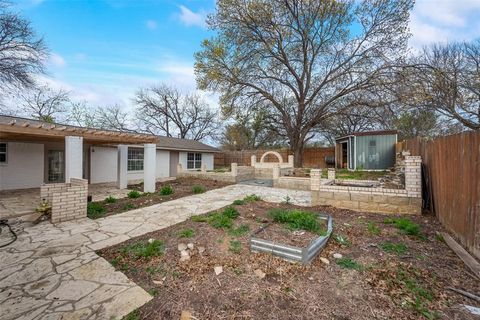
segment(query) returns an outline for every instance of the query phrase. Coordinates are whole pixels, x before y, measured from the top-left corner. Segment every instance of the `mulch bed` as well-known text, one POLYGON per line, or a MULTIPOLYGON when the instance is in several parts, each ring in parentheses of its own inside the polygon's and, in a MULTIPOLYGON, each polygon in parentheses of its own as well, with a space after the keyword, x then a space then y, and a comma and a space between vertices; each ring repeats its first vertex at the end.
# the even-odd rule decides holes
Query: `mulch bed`
MULTIPOLYGON (((329 259, 330 265, 324 264, 318 256, 310 265, 304 266, 288 262, 268 254, 250 252, 248 248, 249 235, 234 236, 227 230, 213 228, 206 222, 187 221, 128 241, 102 250, 98 253, 155 297, 150 302, 140 308, 132 319, 179 319, 182 311, 188 311, 197 319, 417 319, 435 317, 446 319, 475 319, 457 307, 458 303, 476 306, 474 302, 445 289, 450 286, 463 289, 478 294, 480 286, 460 260, 435 233, 444 230, 433 216, 405 216, 421 226, 422 237, 405 235, 391 224, 384 223, 385 219, 399 216, 364 213, 327 207, 302 208, 331 214, 334 220, 334 234, 345 240, 342 244, 332 236, 320 256, 329 259), (144 242, 152 238, 164 241, 165 250, 163 255, 149 258, 134 258, 122 253, 122 248, 130 244, 144 242), (178 243, 191 243, 195 246, 190 260, 180 262, 178 243), (401 254, 387 252, 381 247, 384 242, 403 244, 407 249, 401 254), (342 268, 333 257, 333 253, 342 253, 344 262, 353 262, 353 268, 342 268), (231 251, 231 241, 240 241, 242 250, 237 253, 231 251), (188 229, 195 230, 192 238, 181 238, 179 234, 188 229), (223 273, 217 276, 214 272, 214 266, 223 266, 223 273), (263 278, 257 275, 259 269, 267 275, 263 278), (206 248, 201 254, 195 249, 201 246, 206 248)), ((258 201, 236 206, 241 215, 235 220, 235 227, 248 223, 252 232, 270 218, 265 214, 269 209, 279 207, 296 208, 292 205, 267 203, 258 201)))
MULTIPOLYGON (((143 194, 138 198, 133 199, 128 197, 117 199, 115 203, 108 203, 105 201, 98 201, 105 209, 105 213, 100 217, 103 217, 123 212, 134 209, 148 206, 192 195, 194 194, 192 187, 195 186, 201 186, 204 188, 205 192, 211 190, 224 187, 232 184, 230 183, 214 180, 210 180, 194 178, 179 178, 174 180, 163 182, 156 182, 156 193, 143 194), (158 192, 165 186, 171 186, 175 193, 168 195, 162 195, 158 192)), ((143 193, 143 184, 136 184, 134 185, 129 185, 127 189, 136 190, 143 193)))

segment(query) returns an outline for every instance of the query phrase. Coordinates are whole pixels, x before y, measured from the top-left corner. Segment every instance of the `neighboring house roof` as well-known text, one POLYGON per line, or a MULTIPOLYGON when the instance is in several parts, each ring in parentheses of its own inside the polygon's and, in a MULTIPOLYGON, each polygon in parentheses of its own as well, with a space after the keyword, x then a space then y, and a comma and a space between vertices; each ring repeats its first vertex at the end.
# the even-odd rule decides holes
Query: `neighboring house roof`
POLYGON ((82 127, 56 123, 50 123, 33 119, 3 115, 0 115, 0 138, 5 139, 19 138, 30 139, 46 139, 50 138, 55 139, 59 139, 71 135, 84 137, 85 141, 102 144, 121 143, 127 144, 156 143, 159 149, 186 151, 219 152, 217 148, 212 147, 201 142, 192 140, 143 134, 128 132, 82 127))
POLYGON ((382 131, 376 131, 360 132, 356 132, 343 136, 337 138, 334 140, 339 140, 354 136, 366 136, 385 135, 396 135, 398 131, 394 130, 384 130, 382 131))

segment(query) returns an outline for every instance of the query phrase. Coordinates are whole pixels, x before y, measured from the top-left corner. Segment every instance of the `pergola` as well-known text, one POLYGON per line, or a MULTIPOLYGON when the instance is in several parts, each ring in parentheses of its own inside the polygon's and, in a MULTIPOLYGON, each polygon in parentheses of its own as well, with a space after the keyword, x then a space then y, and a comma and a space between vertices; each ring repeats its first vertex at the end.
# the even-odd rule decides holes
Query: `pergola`
POLYGON ((92 145, 117 145, 118 151, 118 170, 117 181, 118 187, 122 189, 127 187, 127 165, 128 145, 144 144, 144 192, 155 192, 156 162, 156 143, 158 138, 153 135, 89 128, 61 124, 49 123, 36 120, 0 115, 0 140, 25 141, 35 142, 38 141, 64 141, 65 145, 65 182, 69 182, 70 178, 82 178, 83 160, 83 144, 86 143, 92 145))

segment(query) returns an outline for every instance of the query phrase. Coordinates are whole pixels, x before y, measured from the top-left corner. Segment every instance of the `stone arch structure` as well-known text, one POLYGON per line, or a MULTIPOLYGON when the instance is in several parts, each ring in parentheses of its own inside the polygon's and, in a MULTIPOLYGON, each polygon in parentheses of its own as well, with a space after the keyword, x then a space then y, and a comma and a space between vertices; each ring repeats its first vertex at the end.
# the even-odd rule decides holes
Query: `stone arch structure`
POLYGON ((281 164, 283 163, 283 159, 281 155, 278 152, 274 151, 266 151, 262 156, 260 160, 260 163, 264 163, 265 158, 270 154, 276 156, 279 161, 278 163, 281 164))

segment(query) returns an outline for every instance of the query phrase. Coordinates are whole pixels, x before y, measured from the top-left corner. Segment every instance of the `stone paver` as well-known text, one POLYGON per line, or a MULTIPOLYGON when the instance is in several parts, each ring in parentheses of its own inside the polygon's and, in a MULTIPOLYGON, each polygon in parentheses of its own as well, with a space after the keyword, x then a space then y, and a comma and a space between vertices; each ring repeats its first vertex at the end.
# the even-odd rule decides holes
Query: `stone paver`
POLYGON ((131 238, 181 222, 194 215, 202 214, 228 205, 234 200, 253 193, 270 202, 283 202, 287 195, 292 203, 306 206, 310 205, 310 192, 269 188, 247 185, 233 185, 196 195, 190 196, 96 220, 87 219, 67 222, 55 225, 45 222, 25 229, 18 234, 18 240, 11 245, 0 249, 0 320, 21 319, 41 320, 58 319, 119 319, 150 300, 151 296, 120 272, 115 270, 107 261, 97 255, 94 251, 123 242, 131 238))

